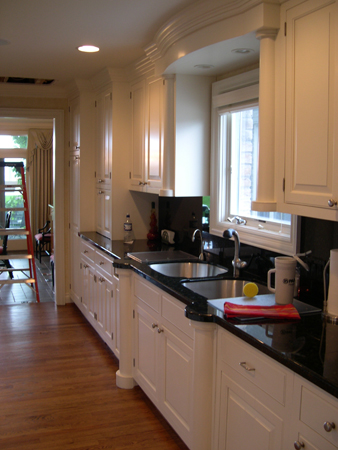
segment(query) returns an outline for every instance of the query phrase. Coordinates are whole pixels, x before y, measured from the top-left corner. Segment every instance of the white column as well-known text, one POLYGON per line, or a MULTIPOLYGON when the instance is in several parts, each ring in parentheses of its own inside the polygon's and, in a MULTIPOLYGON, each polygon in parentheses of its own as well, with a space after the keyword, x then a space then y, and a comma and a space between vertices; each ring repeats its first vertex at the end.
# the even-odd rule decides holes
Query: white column
POLYGON ((133 325, 132 310, 131 287, 132 271, 128 269, 116 269, 117 273, 119 276, 120 302, 120 324, 124 324, 120 328, 120 350, 119 369, 116 373, 116 385, 120 388, 129 389, 133 388, 136 384, 134 381, 132 371, 132 335, 133 325))
POLYGON ((160 192, 159 196, 172 197, 174 193, 173 189, 174 185, 175 149, 175 75, 165 76, 165 90, 163 112, 163 183, 163 187, 160 192))
POLYGON ((208 323, 192 321, 190 323, 195 330, 194 341, 193 387, 193 409, 192 450, 210 450, 212 444, 213 388, 215 357, 216 327, 215 323, 208 323))
POLYGON ((275 184, 275 166, 274 162, 275 144, 275 78, 275 41, 277 30, 270 30, 258 31, 256 36, 260 41, 260 65, 259 88, 259 157, 257 179, 257 189, 256 198, 251 205, 252 210, 261 211, 276 211, 275 184))

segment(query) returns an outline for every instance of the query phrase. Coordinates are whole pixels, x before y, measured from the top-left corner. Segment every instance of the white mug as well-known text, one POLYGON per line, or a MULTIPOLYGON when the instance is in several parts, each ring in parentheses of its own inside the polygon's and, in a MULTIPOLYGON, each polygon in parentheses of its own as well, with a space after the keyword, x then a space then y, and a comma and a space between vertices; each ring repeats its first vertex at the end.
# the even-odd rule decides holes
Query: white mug
POLYGON ((275 304, 288 304, 293 303, 294 289, 295 280, 296 260, 292 257, 288 257, 280 256, 275 258, 275 269, 268 270, 268 274, 267 281, 268 289, 275 294, 275 304), (275 286, 273 289, 271 286, 271 274, 275 272, 275 286))

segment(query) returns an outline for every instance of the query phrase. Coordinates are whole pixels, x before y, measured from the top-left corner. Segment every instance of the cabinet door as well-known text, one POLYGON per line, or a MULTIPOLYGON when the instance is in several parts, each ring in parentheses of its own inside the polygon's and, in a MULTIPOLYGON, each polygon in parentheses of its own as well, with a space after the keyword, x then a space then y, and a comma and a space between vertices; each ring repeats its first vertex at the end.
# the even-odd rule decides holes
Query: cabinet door
POLYGON ((234 380, 229 377, 222 370, 220 382, 220 393, 219 435, 218 450, 236 450, 240 449, 261 450, 282 450, 282 436, 283 424, 281 419, 277 416, 261 402, 237 384, 238 380, 234 380))
POLYGON ((96 101, 96 124, 97 158, 96 179, 97 183, 111 184, 112 170, 112 96, 112 92, 110 91, 99 96, 96 101))
POLYGON ((78 305, 80 304, 81 292, 80 265, 80 238, 77 231, 70 230, 70 273, 71 287, 70 291, 72 300, 78 305))
POLYGON ((101 234, 111 239, 112 227, 112 204, 111 193, 110 189, 105 189, 101 188, 96 190, 97 193, 96 198, 96 231, 101 234))
POLYGON ((163 147, 163 104, 164 90, 163 79, 162 78, 152 81, 148 84, 147 120, 146 147, 145 164, 146 162, 146 172, 145 176, 146 186, 152 188, 162 188, 163 147))
POLYGON ((70 194, 69 192, 70 198, 70 225, 73 230, 79 231, 80 217, 80 158, 79 154, 72 154, 70 157, 70 194))
POLYGON ((137 304, 135 306, 135 314, 134 355, 135 357, 134 378, 140 386, 150 398, 157 407, 159 404, 159 393, 160 375, 159 371, 160 367, 159 360, 159 344, 160 340, 158 334, 158 327, 159 323, 156 317, 147 312, 137 304))
POLYGON ((162 324, 159 328, 161 332, 158 337, 161 341, 160 358, 159 363, 163 372, 161 378, 161 403, 160 410, 164 416, 183 440, 189 446, 191 438, 192 416, 192 390, 193 368, 193 349, 188 345, 173 332, 162 324))
POLYGON ((145 160, 144 156, 145 150, 145 82, 143 81, 132 86, 131 96, 132 104, 132 156, 130 180, 132 186, 139 186, 142 188, 144 182, 145 166, 145 160))
POLYGON ((96 298, 95 279, 94 281, 95 272, 94 268, 86 261, 82 260, 82 294, 81 299, 85 312, 92 312, 92 317, 94 314, 94 298, 96 298))
POLYGON ((69 112, 70 110, 70 138, 71 136, 70 145, 70 151, 72 152, 76 152, 80 150, 80 105, 78 100, 75 100, 71 102, 69 112))
POLYGON ((286 11, 287 24, 286 49, 286 153, 285 176, 285 202, 289 203, 328 208, 328 199, 337 199, 338 188, 337 184, 338 152, 335 134, 335 113, 337 93, 337 74, 335 70, 337 63, 337 5, 328 0, 310 0, 286 11))

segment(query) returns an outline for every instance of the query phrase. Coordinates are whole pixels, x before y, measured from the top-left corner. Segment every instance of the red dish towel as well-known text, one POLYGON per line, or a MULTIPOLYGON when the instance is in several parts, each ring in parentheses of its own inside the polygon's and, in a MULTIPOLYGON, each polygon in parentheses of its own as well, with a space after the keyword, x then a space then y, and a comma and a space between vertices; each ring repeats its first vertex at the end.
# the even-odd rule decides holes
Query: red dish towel
POLYGON ((227 302, 225 302, 224 307, 224 313, 228 318, 237 317, 260 317, 271 318, 294 319, 300 319, 300 316, 297 310, 292 304, 282 305, 263 306, 251 305, 239 305, 227 302))

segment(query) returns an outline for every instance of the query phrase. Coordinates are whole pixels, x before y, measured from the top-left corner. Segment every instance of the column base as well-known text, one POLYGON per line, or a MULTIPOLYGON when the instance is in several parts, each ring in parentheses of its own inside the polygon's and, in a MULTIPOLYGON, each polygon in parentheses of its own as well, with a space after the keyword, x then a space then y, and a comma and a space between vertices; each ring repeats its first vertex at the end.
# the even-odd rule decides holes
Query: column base
POLYGON ((137 385, 138 384, 134 381, 133 377, 127 376, 123 376, 120 372, 120 370, 119 369, 116 373, 116 386, 122 389, 131 389, 137 385))

